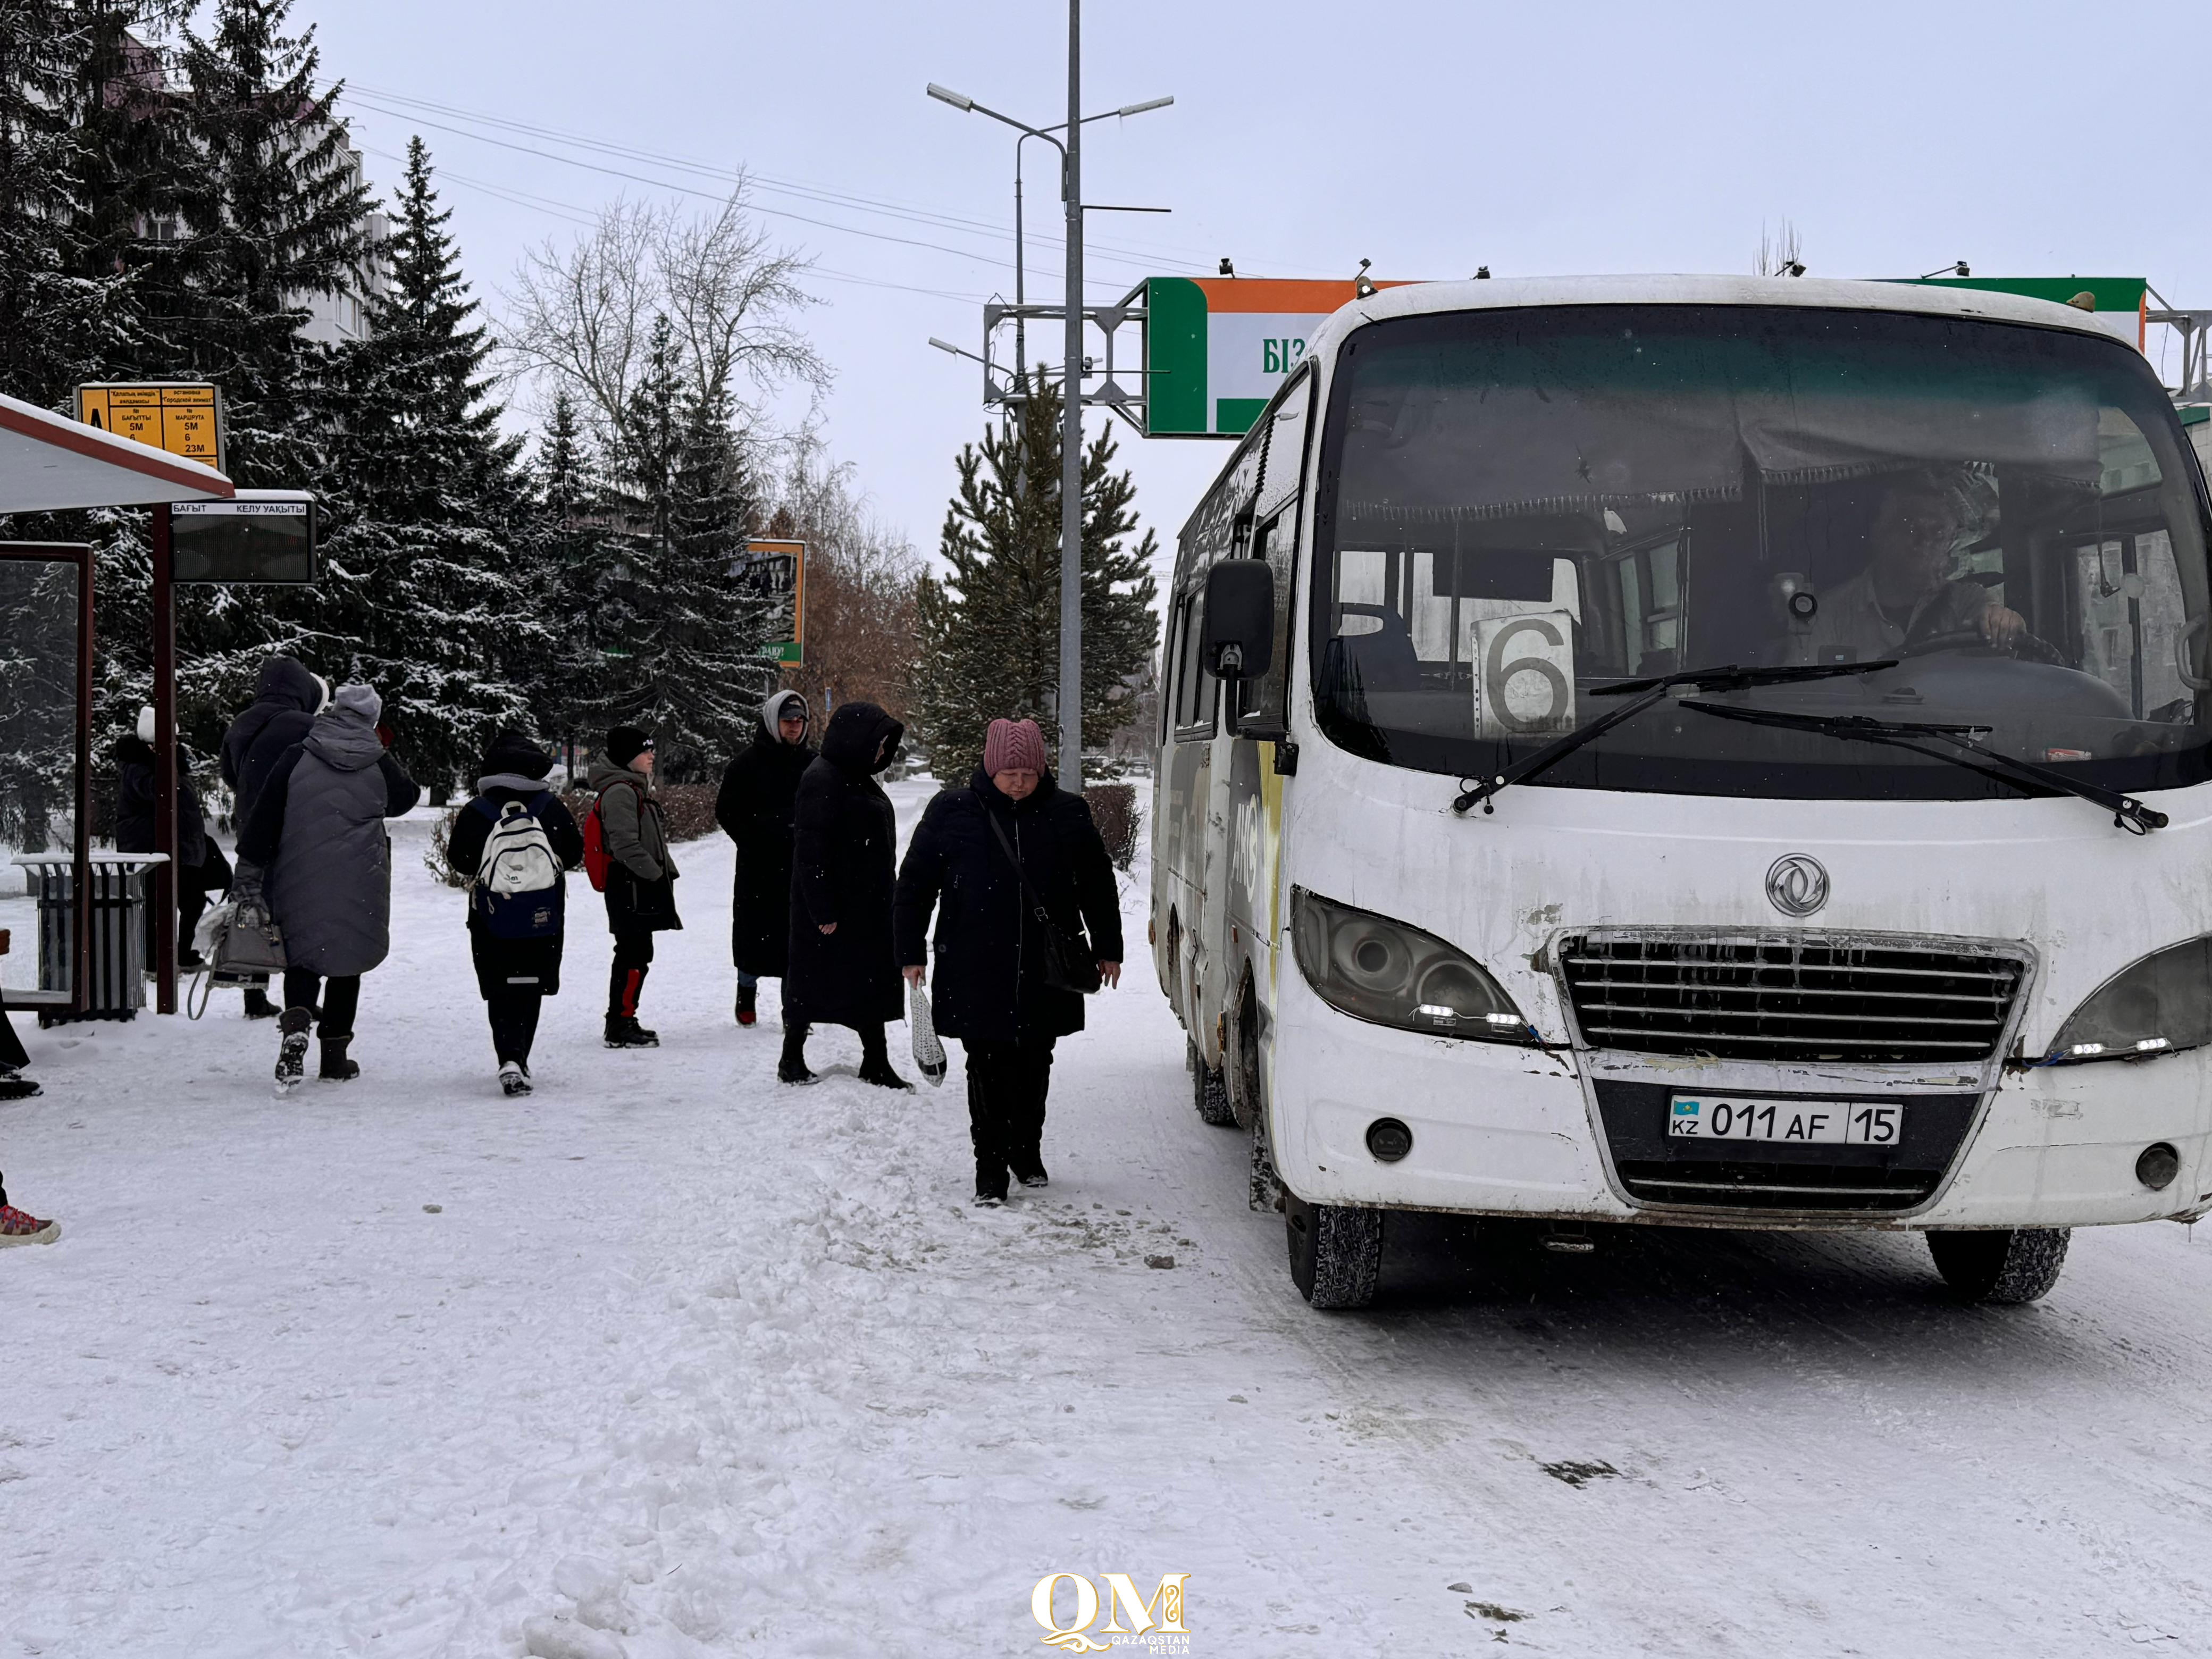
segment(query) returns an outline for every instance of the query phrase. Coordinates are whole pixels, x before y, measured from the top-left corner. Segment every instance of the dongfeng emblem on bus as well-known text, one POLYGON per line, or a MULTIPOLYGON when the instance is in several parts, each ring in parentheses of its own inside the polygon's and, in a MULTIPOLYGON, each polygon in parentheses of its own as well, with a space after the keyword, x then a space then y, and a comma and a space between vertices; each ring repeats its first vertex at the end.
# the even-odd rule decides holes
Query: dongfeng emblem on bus
POLYGON ((1765 891, 1776 909, 1791 917, 1807 917, 1820 910, 1829 898, 1829 877, 1823 866, 1808 854, 1787 854, 1775 860, 1765 875, 1765 891))

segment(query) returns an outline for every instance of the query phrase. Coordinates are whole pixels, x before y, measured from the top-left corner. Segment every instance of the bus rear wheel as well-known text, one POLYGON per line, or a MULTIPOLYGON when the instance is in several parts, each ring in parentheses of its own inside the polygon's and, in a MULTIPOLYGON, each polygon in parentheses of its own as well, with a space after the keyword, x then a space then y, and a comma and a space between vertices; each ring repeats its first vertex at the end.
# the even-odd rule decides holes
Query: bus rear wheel
POLYGON ((2070 1237, 2070 1229, 2022 1229, 1929 1232, 1925 1236, 1936 1267, 1951 1290, 1967 1303, 2021 1305, 2039 1299, 2054 1287, 2061 1273, 2070 1237))
POLYGON ((1235 1114, 1223 1073, 1206 1066, 1194 1042, 1187 1045, 1187 1064, 1193 1077, 1194 1103, 1201 1121, 1214 1127, 1234 1127, 1235 1114))
POLYGON ((1382 1243, 1382 1212, 1379 1210, 1307 1204, 1285 1188, 1283 1194, 1291 1269, 1294 1283, 1310 1306, 1321 1310, 1361 1309, 1373 1302, 1379 1277, 1382 1243))

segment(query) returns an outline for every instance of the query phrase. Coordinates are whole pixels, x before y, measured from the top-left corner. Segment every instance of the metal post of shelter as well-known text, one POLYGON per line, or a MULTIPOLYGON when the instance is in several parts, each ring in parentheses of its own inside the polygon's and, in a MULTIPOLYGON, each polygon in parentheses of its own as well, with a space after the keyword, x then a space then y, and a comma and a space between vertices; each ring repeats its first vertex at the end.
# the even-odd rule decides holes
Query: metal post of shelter
POLYGON ((152 508, 150 602, 152 615, 155 852, 166 856, 153 870, 153 927, 157 1012, 167 1015, 178 1012, 178 915, 179 850, 174 581, 171 507, 159 503, 152 508))

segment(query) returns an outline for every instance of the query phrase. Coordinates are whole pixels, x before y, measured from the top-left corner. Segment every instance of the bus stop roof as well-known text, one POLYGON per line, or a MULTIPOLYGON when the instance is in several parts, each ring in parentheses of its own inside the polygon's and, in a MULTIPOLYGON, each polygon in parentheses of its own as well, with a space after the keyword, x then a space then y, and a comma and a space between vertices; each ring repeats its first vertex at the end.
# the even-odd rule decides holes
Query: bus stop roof
POLYGON ((228 478, 208 466, 96 428, 9 397, 0 395, 0 514, 101 507, 230 499, 234 490, 228 478))

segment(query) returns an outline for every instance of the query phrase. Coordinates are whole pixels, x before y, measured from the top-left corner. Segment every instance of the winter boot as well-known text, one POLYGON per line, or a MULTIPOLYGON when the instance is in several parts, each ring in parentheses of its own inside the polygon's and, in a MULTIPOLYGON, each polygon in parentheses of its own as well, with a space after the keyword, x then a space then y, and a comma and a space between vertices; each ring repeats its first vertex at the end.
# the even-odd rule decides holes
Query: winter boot
POLYGON ((244 1017, 249 1020, 276 1018, 280 1011, 270 1000, 264 988, 258 986, 248 986, 244 992, 244 1017))
POLYGON ((509 1060, 501 1065, 499 1071, 499 1079, 504 1094, 509 1097, 526 1096, 532 1092, 532 1080, 526 1067, 517 1061, 509 1060))
POLYGON ((858 1073, 860 1080, 878 1086, 911 1091, 914 1086, 893 1069, 888 1056, 886 1039, 882 1027, 877 1026, 862 1031, 863 1057, 858 1073))
POLYGON ((280 1018, 280 1054, 274 1074, 279 1090, 289 1090, 302 1081, 312 1012, 307 1008, 284 1009, 280 1018))
POLYGON ((342 1036, 325 1036, 321 1039, 319 1076, 321 1080, 346 1081, 358 1078, 361 1073, 360 1064, 348 1057, 347 1049, 351 1039, 350 1034, 342 1036))
POLYGON ((16 1068, 0 1065, 0 1101, 11 1101, 35 1097, 41 1093, 41 1086, 34 1080, 23 1077, 16 1068))
POLYGON ((11 1206, 0 1204, 0 1248, 20 1245, 52 1243, 59 1237, 60 1230, 58 1221, 36 1218, 11 1206))
POLYGON ((612 1048, 655 1048, 659 1046, 658 1033, 641 1025, 635 1015, 610 1014, 606 1018, 604 1035, 605 1046, 612 1048))
POLYGON ((736 995, 735 1017, 739 1026, 750 1027, 757 1024, 757 986, 739 985, 736 995))
POLYGON ((806 1065, 804 1050, 810 1028, 803 1024, 787 1027, 781 1052, 777 1068, 778 1080, 785 1084, 803 1085, 815 1081, 815 1075, 806 1065))
POLYGON ((1032 1151, 1014 1164, 1015 1177, 1024 1188, 1040 1188, 1048 1186, 1048 1176, 1042 1164, 1040 1156, 1032 1151))

